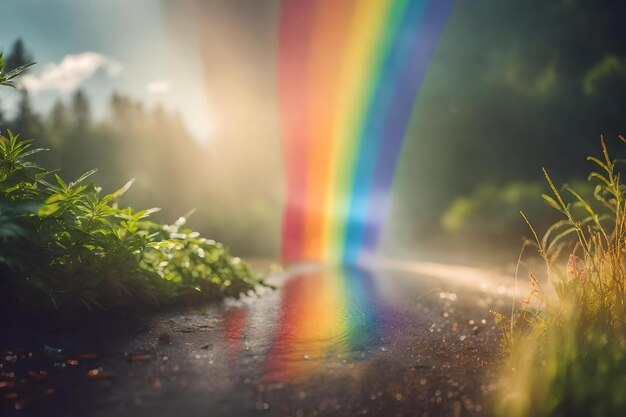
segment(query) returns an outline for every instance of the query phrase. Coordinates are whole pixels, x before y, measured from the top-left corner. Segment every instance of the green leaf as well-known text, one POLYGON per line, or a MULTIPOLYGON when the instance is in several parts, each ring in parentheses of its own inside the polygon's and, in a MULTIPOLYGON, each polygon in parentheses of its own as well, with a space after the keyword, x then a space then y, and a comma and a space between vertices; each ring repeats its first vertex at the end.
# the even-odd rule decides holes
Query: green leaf
POLYGON ((542 194, 541 197, 552 207, 560 212, 563 212, 563 210, 559 204, 550 196, 546 194, 542 194))
POLYGON ((37 214, 41 217, 48 217, 56 213, 60 208, 61 207, 57 204, 45 204, 39 209, 37 214))
POLYGON ((90 170, 81 175, 77 180, 71 183, 70 182, 70 187, 71 187, 80 183, 97 172, 97 169, 93 169, 91 170, 90 170))
POLYGON ((595 178, 601 181, 605 184, 610 187, 611 185, 610 181, 600 174, 596 172, 589 173, 588 180, 595 178))
POLYGON ((66 184, 61 177, 57 174, 55 174, 55 179, 56 177, 57 182, 62 188, 63 190, 67 190, 67 188, 68 188, 66 184))
POLYGON ((598 158, 592 156, 588 156, 586 160, 591 161, 595 163, 599 166, 606 172, 610 174, 612 172, 606 164, 598 159, 598 158))
POLYGON ((25 71, 29 68, 36 64, 35 62, 31 63, 30 63, 22 65, 5 74, 4 73, 4 77, 8 80, 12 80, 13 79, 25 71))
POLYGON ((132 178, 123 186, 111 194, 113 197, 117 198, 121 196, 127 192, 135 182, 135 178, 132 178))

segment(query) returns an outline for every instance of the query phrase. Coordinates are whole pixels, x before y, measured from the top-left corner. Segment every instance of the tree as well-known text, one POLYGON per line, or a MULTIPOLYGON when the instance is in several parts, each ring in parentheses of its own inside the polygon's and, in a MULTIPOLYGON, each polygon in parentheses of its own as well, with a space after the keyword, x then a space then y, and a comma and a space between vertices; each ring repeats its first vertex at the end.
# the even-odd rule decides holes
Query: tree
POLYGON ((1 132, 6 122, 6 120, 4 111, 1 100, 0 102, 0 132, 1 132))
POLYGON ((61 156, 59 152, 67 138, 71 125, 71 117, 69 109, 61 100, 57 100, 52 107, 48 116, 46 119, 46 125, 47 137, 52 146, 50 151, 45 153, 48 166, 55 167, 59 167, 61 164, 61 156))
POLYGON ((27 90, 23 89, 19 90, 20 97, 18 102, 17 113, 11 124, 14 131, 19 132, 22 136, 26 136, 30 138, 34 137, 39 138, 43 137, 44 126, 40 117, 33 109, 30 95, 27 90))
POLYGON ((9 53, 5 59, 4 65, 5 65, 4 72, 8 72, 23 65, 29 64, 34 62, 33 56, 26 48, 23 40, 18 38, 13 44, 9 53))
POLYGON ((84 130, 90 125, 91 119, 91 107, 87 97, 83 90, 79 88, 74 94, 72 98, 72 111, 74 118, 75 123, 75 127, 79 130, 84 130))
POLYGON ((50 128, 53 132, 63 132, 67 129, 69 125, 70 117, 68 109, 66 105, 60 100, 56 100, 50 112, 49 120, 50 128))

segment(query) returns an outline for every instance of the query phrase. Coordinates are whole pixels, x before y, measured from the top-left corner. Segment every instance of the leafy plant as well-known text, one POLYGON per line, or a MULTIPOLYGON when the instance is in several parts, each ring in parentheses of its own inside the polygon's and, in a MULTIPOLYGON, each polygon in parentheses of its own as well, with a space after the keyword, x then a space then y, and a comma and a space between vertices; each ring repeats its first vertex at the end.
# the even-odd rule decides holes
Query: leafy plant
POLYGON ((597 168, 589 174, 588 180, 595 184, 592 202, 567 185, 560 192, 547 171, 542 170, 553 195, 543 195, 543 199, 563 217, 552 225, 540 238, 526 216, 522 214, 532 233, 535 245, 546 266, 546 275, 554 294, 553 300, 543 290, 537 279, 529 272, 533 291, 522 302, 523 307, 504 324, 504 338, 511 350, 511 359, 507 364, 498 411, 499 416, 595 416, 620 415, 626 407, 626 187, 621 183, 616 161, 610 158, 604 140, 601 139, 602 157, 587 157, 597 168))
MULTIPOLYGON (((159 209, 138 210, 119 206, 119 198, 132 186, 132 180, 110 195, 88 180, 97 170, 91 170, 69 182, 31 160, 32 156, 47 149, 34 149, 31 142, 8 130, 6 135, 0 135, 0 287, 0 308, 14 311, 60 309, 64 310, 128 308, 144 305, 166 304, 239 295, 254 290, 262 281, 253 274, 248 264, 231 255, 224 246, 185 227, 187 216, 179 218, 173 225, 158 224, 148 218, 159 209)), ((24 65, 5 74, 0 55, 0 85, 13 86, 14 78, 33 64, 24 65)))

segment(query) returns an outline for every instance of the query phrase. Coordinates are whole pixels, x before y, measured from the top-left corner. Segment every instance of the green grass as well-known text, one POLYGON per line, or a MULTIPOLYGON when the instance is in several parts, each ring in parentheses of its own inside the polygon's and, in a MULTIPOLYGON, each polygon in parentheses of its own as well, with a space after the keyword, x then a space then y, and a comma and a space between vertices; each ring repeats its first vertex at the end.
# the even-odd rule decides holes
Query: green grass
POLYGON ((565 185, 560 191, 544 169, 544 173, 552 195, 543 195, 544 200, 561 215, 562 219, 547 229, 541 238, 523 213, 524 218, 530 227, 539 253, 545 262, 546 275, 553 292, 545 292, 533 274, 528 272, 533 290, 522 302, 522 308, 513 309, 510 321, 499 315, 504 331, 505 346, 510 352, 510 359, 505 366, 501 390, 496 410, 498 416, 617 416, 626 411, 626 189, 621 182, 617 162, 610 158, 602 139, 602 156, 587 158, 596 166, 587 179, 595 185, 592 201, 585 199, 575 190, 565 185))
MULTIPOLYGON (((89 171, 73 181, 66 181, 54 172, 43 168, 32 161, 31 157, 45 149, 32 149, 30 140, 23 140, 9 131, 0 137, 0 309, 16 312, 35 312, 56 309, 67 311, 130 309, 151 305, 162 305, 223 298, 253 291, 262 281, 252 273, 248 264, 230 254, 224 246, 185 227, 186 217, 181 217, 171 226, 151 221, 149 215, 159 209, 138 210, 119 206, 119 199, 131 186, 132 180, 114 193, 107 193, 88 180, 95 170, 89 171)), ((23 66, 7 74, 3 73, 3 62, 0 54, 0 85, 13 86, 13 80, 30 65, 23 66)))

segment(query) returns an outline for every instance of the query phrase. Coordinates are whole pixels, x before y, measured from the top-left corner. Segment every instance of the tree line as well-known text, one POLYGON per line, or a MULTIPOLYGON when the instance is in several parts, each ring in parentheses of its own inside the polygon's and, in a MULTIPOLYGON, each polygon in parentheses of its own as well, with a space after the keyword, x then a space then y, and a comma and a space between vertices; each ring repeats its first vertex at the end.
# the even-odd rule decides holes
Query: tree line
MULTIPOLYGON (((247 200, 243 198, 231 198, 223 191, 229 188, 230 178, 220 174, 220 156, 194 138, 178 113, 168 111, 159 105, 149 108, 141 102, 121 93, 113 93, 110 98, 106 116, 100 119, 94 117, 87 92, 77 89, 68 100, 58 99, 46 114, 35 110, 32 96, 27 90, 20 88, 16 110, 12 118, 0 111, 0 130, 4 132, 8 129, 34 141, 34 146, 49 149, 36 155, 37 162, 49 169, 58 169, 65 179, 77 178, 87 170, 98 168, 93 180, 108 191, 115 190, 132 178, 136 181, 124 198, 125 203, 140 207, 160 207, 161 211, 154 216, 159 220, 172 223, 179 217, 195 209, 196 213, 189 220, 194 227, 214 238, 226 242, 237 254, 273 255, 277 248, 271 237, 276 231, 266 229, 273 227, 272 218, 277 218, 273 201, 247 200), (250 238, 250 233, 267 236, 264 240, 250 238)), ((22 41, 17 40, 5 58, 7 71, 24 63, 33 61, 32 55, 28 53, 22 41)))

